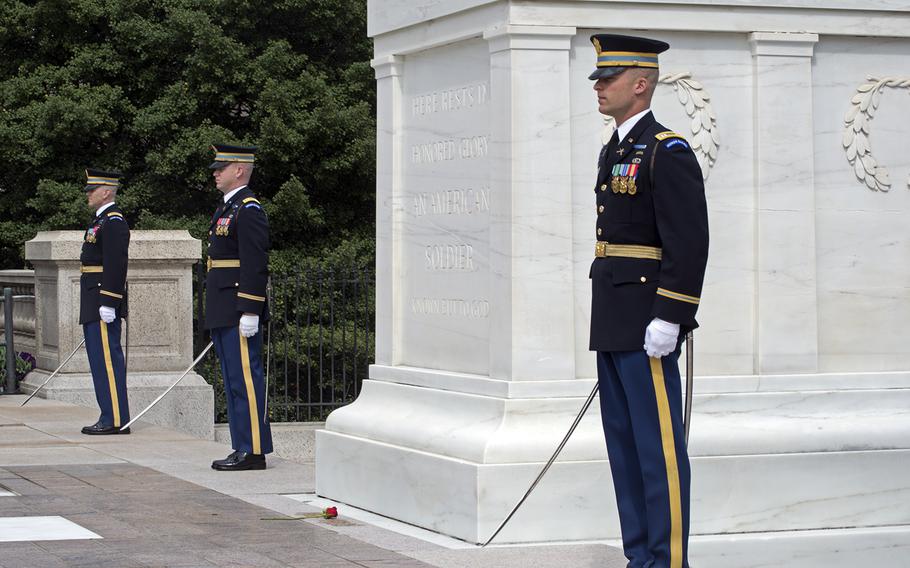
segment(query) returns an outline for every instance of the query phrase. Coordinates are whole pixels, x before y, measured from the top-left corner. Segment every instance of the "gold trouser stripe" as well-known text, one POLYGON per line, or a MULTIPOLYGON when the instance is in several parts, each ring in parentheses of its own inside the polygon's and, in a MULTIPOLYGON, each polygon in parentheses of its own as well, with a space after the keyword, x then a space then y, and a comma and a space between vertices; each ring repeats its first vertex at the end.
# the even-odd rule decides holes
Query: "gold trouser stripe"
POLYGON ((101 290, 100 293, 105 295, 119 299, 123 299, 123 295, 110 292, 105 290, 101 290))
POLYGON ((662 260, 662 249, 658 247, 654 247, 645 245, 613 244, 606 241, 597 241, 595 245, 595 257, 620 257, 644 259, 662 260))
POLYGON ((80 273, 103 273, 103 267, 101 266, 80 266, 80 273))
POLYGON ((684 302, 696 305, 700 304, 700 298, 676 292, 671 291, 663 288, 658 288, 656 294, 678 301, 684 302))
POLYGON ((252 380, 248 341, 238 330, 238 335, 240 339, 240 350, 244 381, 246 387, 251 424, 252 453, 257 454, 261 454, 260 432, 259 429, 257 400, 252 380))
POLYGON ((245 293, 242 292, 238 292, 237 295, 238 297, 256 301, 263 302, 265 301, 265 297, 258 296, 245 293))
POLYGON ((669 497, 671 528, 670 537, 670 568, 681 568, 683 551, 682 534, 682 511, 679 472, 675 448, 675 441, 669 403, 662 366, 661 359, 649 357, 650 365, 657 403, 662 445, 665 461, 669 497))
POLYGON ((114 420, 114 426, 119 428, 121 424, 119 408, 119 403, 114 372, 112 362, 107 325, 102 319, 100 325, 102 343, 105 362, 113 410, 114 420))

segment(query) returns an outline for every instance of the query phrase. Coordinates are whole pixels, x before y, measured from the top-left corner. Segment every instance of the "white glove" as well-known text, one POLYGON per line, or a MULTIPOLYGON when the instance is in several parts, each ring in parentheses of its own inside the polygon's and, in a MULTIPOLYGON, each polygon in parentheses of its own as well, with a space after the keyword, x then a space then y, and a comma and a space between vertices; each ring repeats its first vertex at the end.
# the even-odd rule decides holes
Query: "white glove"
POLYGON ((245 314, 241 316, 239 323, 239 330, 241 335, 248 338, 253 336, 259 331, 259 315, 245 314))
POLYGON ((101 320, 108 324, 113 322, 116 316, 116 309, 106 306, 99 306, 99 313, 101 320))
POLYGON ((679 333, 680 328, 679 324, 668 322, 655 317, 650 323, 646 329, 644 345, 644 349, 647 353, 649 357, 660 358, 669 354, 675 349, 679 333))

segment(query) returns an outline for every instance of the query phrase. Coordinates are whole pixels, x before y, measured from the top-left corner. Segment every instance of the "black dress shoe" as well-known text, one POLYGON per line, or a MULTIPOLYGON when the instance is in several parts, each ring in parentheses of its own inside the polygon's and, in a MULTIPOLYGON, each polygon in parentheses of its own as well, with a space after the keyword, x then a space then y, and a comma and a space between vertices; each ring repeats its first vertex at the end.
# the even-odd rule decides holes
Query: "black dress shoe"
POLYGON ((115 426, 105 426, 98 422, 96 424, 84 427, 80 430, 83 434, 92 435, 107 435, 126 434, 130 434, 130 428, 123 429, 115 426))
POLYGON ((261 454, 254 454, 236 451, 224 460, 217 460, 212 464, 212 468, 216 470, 223 471, 258 470, 266 469, 266 463, 265 456, 261 454))
POLYGON ((220 466, 226 465, 232 463, 237 455, 243 452, 235 451, 230 454, 224 459, 214 460, 212 463, 212 468, 216 469, 220 466))

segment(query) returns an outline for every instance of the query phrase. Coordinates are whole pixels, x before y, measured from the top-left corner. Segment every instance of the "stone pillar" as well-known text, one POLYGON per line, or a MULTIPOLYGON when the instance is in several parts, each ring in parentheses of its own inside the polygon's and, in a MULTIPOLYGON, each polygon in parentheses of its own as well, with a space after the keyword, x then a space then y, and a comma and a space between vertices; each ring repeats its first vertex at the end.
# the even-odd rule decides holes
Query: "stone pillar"
POLYGON ((372 61, 377 82, 377 133, 376 230, 376 298, 375 302, 376 338, 375 359, 377 364, 396 364, 397 328, 393 314, 399 309, 394 283, 398 281, 400 273, 400 262, 396 242, 399 232, 395 229, 401 213, 400 199, 401 185, 400 171, 401 133, 395 128, 400 122, 402 91, 401 79, 403 58, 398 56, 389 56, 372 61), (380 273, 386 275, 380 279, 380 273))
MULTIPOLYGON (((485 541, 524 493, 570 425, 594 383, 576 377, 572 254, 573 224, 570 147, 570 50, 575 27, 505 26, 458 43, 413 54, 375 59, 379 91, 379 142, 386 163, 378 165, 377 280, 377 360, 356 402, 332 413, 317 437, 317 494, 473 542, 485 541)), ((606 457, 598 412, 590 411, 540 487, 500 536, 501 541, 596 538, 605 534, 618 535, 606 457), (558 513, 572 508, 573 521, 568 523, 558 513)))
MULTIPOLYGON (((129 293, 129 316, 125 322, 121 341, 128 354, 128 385, 131 414, 135 415, 177 379, 194 359, 192 342, 193 312, 192 268, 201 256, 201 244, 186 231, 132 231, 127 282, 129 293)), ((26 258, 35 268, 37 367, 21 385, 23 392, 33 392, 82 340, 83 336, 79 323, 80 281, 79 262, 83 233, 75 231, 41 232, 26 244, 26 258)), ((213 390, 200 375, 191 372, 174 391, 145 416, 143 420, 180 430, 205 439, 213 438, 213 390)), ((39 395, 91 407, 97 407, 85 349, 80 349, 77 354, 39 395)))
POLYGON ((489 43, 492 102, 491 186, 493 195, 490 224, 490 256, 493 306, 490 339, 490 376, 513 381, 566 380, 575 378, 575 356, 572 239, 573 210, 571 189, 569 54, 575 27, 508 25, 484 34, 489 43))
POLYGON ((818 367, 816 248, 812 66, 813 49, 818 40, 818 34, 756 32, 751 34, 754 86, 754 107, 756 226, 756 286, 757 342, 755 371, 760 374, 816 372, 818 367))

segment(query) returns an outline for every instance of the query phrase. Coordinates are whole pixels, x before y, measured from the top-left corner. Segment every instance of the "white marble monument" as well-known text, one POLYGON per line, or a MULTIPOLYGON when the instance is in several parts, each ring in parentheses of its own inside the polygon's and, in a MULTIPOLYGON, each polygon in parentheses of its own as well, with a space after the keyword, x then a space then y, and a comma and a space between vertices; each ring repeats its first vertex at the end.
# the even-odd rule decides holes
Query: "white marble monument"
MULTIPOLYGON (((599 31, 644 35, 670 42, 671 50, 661 56, 661 82, 652 107, 659 121, 685 135, 696 149, 706 178, 712 246, 696 331, 692 531, 705 551, 718 542, 760 547, 766 533, 792 530, 794 539, 851 541, 832 529, 865 530, 876 547, 910 553, 910 267, 910 42, 910 4, 898 0, 664 1, 434 1, 370 0, 369 34, 374 38, 378 94, 376 362, 357 402, 333 413, 317 437, 318 494, 473 542, 484 542, 523 493, 563 435, 594 383, 594 355, 587 350, 594 234, 596 158, 612 127, 598 114, 589 75, 595 60, 588 36, 599 31)), ((595 405, 540 487, 498 538, 503 542, 618 538, 618 524, 599 414, 595 405)))

